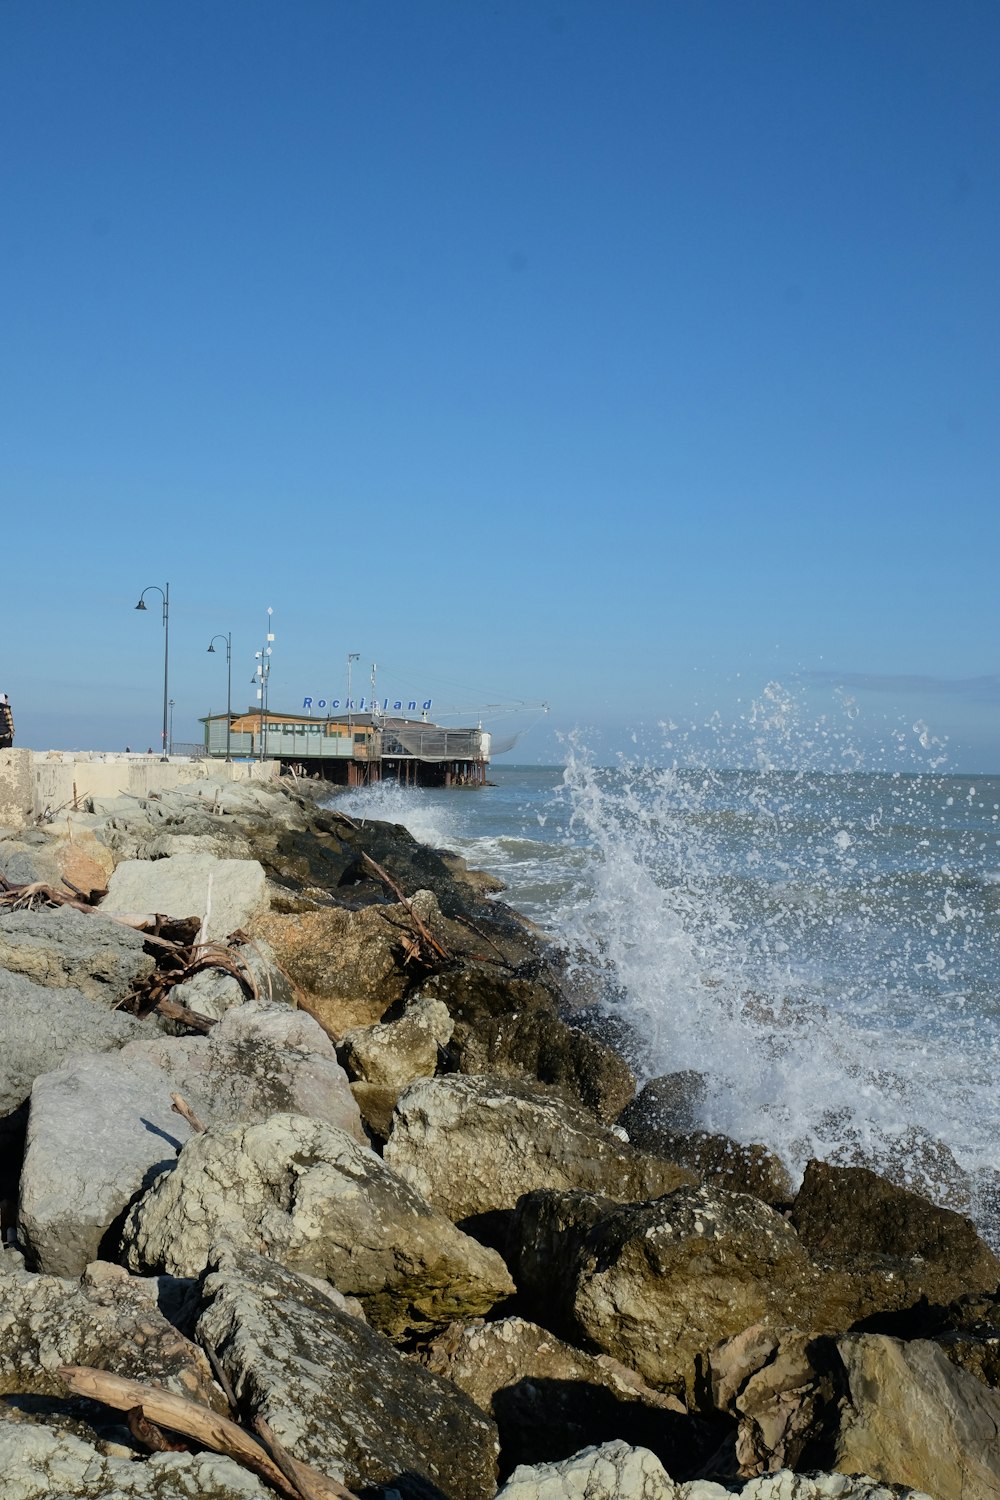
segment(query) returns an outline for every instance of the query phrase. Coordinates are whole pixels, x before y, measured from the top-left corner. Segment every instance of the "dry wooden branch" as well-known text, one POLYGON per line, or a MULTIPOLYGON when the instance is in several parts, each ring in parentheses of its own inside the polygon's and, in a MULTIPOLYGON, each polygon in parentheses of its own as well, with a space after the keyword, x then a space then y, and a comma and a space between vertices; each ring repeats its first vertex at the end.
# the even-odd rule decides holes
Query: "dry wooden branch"
POLYGON ((63 1366, 58 1369, 57 1375, 74 1394, 100 1401, 118 1410, 130 1411, 139 1405, 149 1420, 195 1440, 204 1446, 231 1458, 264 1479, 289 1500, 302 1500, 302 1491, 295 1488, 257 1440, 236 1423, 190 1400, 152 1385, 146 1385, 92 1367, 63 1366))
POLYGON ((255 1428, 267 1445, 273 1458, 287 1478, 297 1489, 303 1500, 357 1500, 355 1493, 333 1479, 292 1456, 280 1443, 267 1422, 261 1417, 257 1417, 254 1422, 255 1428))
POLYGON ((164 996, 158 1000, 153 1008, 161 1015, 168 1019, 177 1021, 193 1030, 207 1034, 216 1024, 216 1020, 199 1014, 179 1002, 164 996))
POLYGON ((364 852, 362 859, 376 875, 394 894, 407 911, 425 943, 443 959, 447 960, 450 955, 433 936, 413 908, 412 904, 398 885, 379 864, 364 852))
POLYGON ((180 1115, 191 1127, 194 1132, 203 1133, 206 1128, 180 1093, 171 1093, 171 1109, 180 1115))

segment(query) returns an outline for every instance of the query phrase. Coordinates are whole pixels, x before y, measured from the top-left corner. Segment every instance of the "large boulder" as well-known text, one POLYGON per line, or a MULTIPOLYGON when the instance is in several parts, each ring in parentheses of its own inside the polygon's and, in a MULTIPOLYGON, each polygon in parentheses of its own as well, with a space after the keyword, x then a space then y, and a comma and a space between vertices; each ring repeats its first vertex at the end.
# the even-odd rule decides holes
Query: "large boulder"
POLYGON ((410 1001, 399 1018, 375 1026, 350 1030, 343 1039, 339 1051, 351 1079, 400 1090, 417 1078, 433 1076, 437 1069, 440 1053, 452 1037, 453 1023, 447 1009, 441 1002, 427 996, 410 1001))
POLYGON ((606 1355, 595 1356, 576 1349, 539 1326, 516 1317, 452 1327, 423 1348, 419 1356, 424 1366, 453 1382, 497 1422, 501 1447, 501 1475, 521 1464, 548 1462, 568 1457, 590 1442, 601 1442, 616 1438, 651 1449, 675 1476, 685 1477, 697 1472, 719 1444, 720 1432, 713 1425, 690 1418, 680 1402, 649 1387, 633 1372, 606 1355))
POLYGON ((113 1052, 130 1040, 146 1034, 147 1028, 134 1017, 97 1006, 74 988, 48 988, 0 968, 0 1035, 4 1039, 0 1052, 0 1120, 16 1111, 27 1099, 35 1078, 56 1068, 68 1058, 95 1051, 113 1052))
POLYGON ((212 1127, 188 1141, 173 1171, 161 1177, 130 1211, 122 1238, 129 1264, 134 1270, 165 1271, 180 1276, 201 1274, 215 1238, 226 1238, 239 1247, 261 1250, 290 1269, 326 1278, 343 1293, 357 1296, 370 1320, 394 1339, 446 1325, 455 1318, 481 1315, 514 1290, 501 1257, 464 1235, 371 1152, 341 1129, 297 1115, 277 1114, 261 1124, 212 1127))
POLYGON ((653 1453, 618 1440, 581 1451, 567 1460, 517 1469, 497 1495, 497 1500, 932 1500, 929 1495, 903 1486, 886 1486, 864 1475, 778 1473, 763 1479, 753 1480, 740 1491, 703 1481, 676 1484, 653 1453))
POLYGON ((113 1055, 93 1054, 71 1060, 36 1080, 32 1091, 18 1212, 20 1237, 34 1267, 58 1276, 77 1276, 100 1255, 105 1238, 134 1195, 174 1165, 177 1152, 192 1130, 171 1107, 171 1079, 152 1063, 113 1055))
POLYGON ((239 976, 229 968, 221 965, 201 969, 171 989, 171 999, 180 1002, 199 1015, 211 1019, 220 1019, 227 1011, 244 1004, 255 985, 258 1000, 289 1006, 295 1006, 296 996, 294 988, 279 966, 267 943, 259 939, 252 942, 232 942, 225 945, 225 956, 239 971, 239 976))
MULTIPOLYGON (((66 1396, 57 1372, 61 1365, 83 1365, 101 1369, 141 1382, 152 1383, 225 1414, 228 1402, 216 1383, 203 1349, 179 1333, 159 1309, 163 1290, 156 1280, 130 1277, 123 1268, 103 1261, 90 1264, 80 1281, 24 1271, 13 1256, 0 1254, 0 1394, 43 1397, 66 1396)), ((114 1418, 115 1429, 124 1425, 122 1418, 114 1418)))
POLYGON ((713 1350, 709 1362, 712 1395, 717 1408, 735 1417, 739 1424, 735 1453, 741 1475, 748 1476, 813 1465, 847 1474, 864 1473, 879 1481, 925 1488, 939 1500, 996 1500, 1000 1493, 1000 1395, 949 1362, 938 1345, 922 1339, 904 1342, 883 1335, 859 1334, 834 1337, 757 1326, 713 1350))
POLYGON ((836 1341, 846 1378, 848 1403, 840 1408, 840 1424, 834 1440, 832 1466, 843 1473, 865 1472, 876 1478, 926 1489, 939 1500, 996 1500, 1000 1495, 1000 1395, 949 1362, 937 1345, 921 1340, 905 1343, 879 1335, 860 1335, 836 1341))
POLYGON ((429 1500, 434 1495, 452 1500, 487 1500, 495 1490, 497 1441, 494 1423, 451 1384, 398 1355, 384 1337, 339 1307, 316 1283, 255 1254, 219 1253, 204 1285, 205 1308, 198 1322, 198 1338, 216 1352, 247 1420, 264 1417, 281 1444, 294 1456, 357 1491, 370 1494, 377 1486, 395 1490, 407 1500, 429 1500))
POLYGON ((148 976, 155 968, 154 960, 144 952, 142 934, 95 912, 91 915, 67 906, 50 909, 6 913, 0 926, 0 968, 23 975, 41 986, 76 989, 90 1000, 112 1009, 121 1003, 131 989, 134 981, 148 976))
POLYGON ((749 1193, 771 1204, 784 1203, 793 1195, 790 1174, 778 1156, 762 1144, 738 1142, 728 1136, 693 1127, 689 1122, 694 1098, 699 1097, 700 1074, 681 1073, 648 1082, 617 1118, 635 1148, 662 1156, 698 1172, 703 1181, 728 1190, 749 1193), (686 1123, 680 1127, 674 1122, 683 1118, 686 1123))
POLYGON ((208 853, 188 853, 155 860, 126 860, 118 864, 109 882, 108 891, 100 910, 113 914, 160 914, 177 918, 197 916, 202 918, 201 942, 221 942, 234 931, 247 929, 268 906, 264 869, 256 860, 220 859, 208 853))
POLYGON ((819 1277, 792 1228, 782 1216, 756 1198, 705 1187, 685 1187, 651 1202, 609 1207, 588 1232, 572 1266, 562 1266, 562 1275, 571 1281, 573 1315, 580 1330, 599 1348, 632 1366, 652 1385, 691 1393, 697 1359, 714 1344, 759 1321, 806 1322, 816 1300, 819 1277))
POLYGON ((311 1015, 284 1005, 257 1001, 230 1008, 206 1036, 175 1038, 160 1036, 128 1044, 120 1053, 123 1064, 139 1059, 159 1067, 170 1080, 171 1088, 181 1093, 204 1124, 259 1122, 276 1113, 302 1114, 344 1129, 362 1143, 366 1141, 357 1106, 330 1039, 311 1015))
POLYGON ((696 1181, 693 1173, 634 1151, 613 1131, 551 1089, 510 1079, 457 1075, 417 1081, 399 1097, 391 1136, 385 1150, 385 1160, 421 1194, 456 1222, 495 1211, 513 1209, 521 1195, 539 1188, 595 1190, 619 1201, 645 1199, 696 1181))
POLYGON ((0 1405, 0 1471, 3 1475, 3 1500, 121 1500, 268 1500, 273 1500, 274 1489, 230 1459, 211 1453, 157 1453, 143 1463, 132 1458, 108 1455, 76 1434, 52 1429, 24 1419, 0 1405))
POLYGON ((1000 1283, 1000 1261, 978 1236, 970 1219, 950 1210, 938 1207, 916 1193, 897 1186, 866 1168, 836 1166, 811 1160, 792 1208, 791 1221, 804 1245, 819 1263, 850 1275, 857 1285, 858 1308, 855 1317, 884 1308, 906 1307, 920 1299, 946 1304, 970 1291, 996 1291, 1000 1283), (863 1306, 868 1281, 874 1281, 869 1306, 863 1306), (887 1279, 896 1284, 894 1294, 887 1285, 887 1279))

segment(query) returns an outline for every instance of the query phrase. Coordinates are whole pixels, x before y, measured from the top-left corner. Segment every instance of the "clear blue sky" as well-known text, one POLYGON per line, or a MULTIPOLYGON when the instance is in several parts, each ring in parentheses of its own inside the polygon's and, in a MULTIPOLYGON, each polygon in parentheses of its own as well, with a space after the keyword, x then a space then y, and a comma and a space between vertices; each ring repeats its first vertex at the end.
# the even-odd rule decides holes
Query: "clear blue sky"
POLYGON ((146 748, 161 730, 162 632, 156 594, 135 614, 140 589, 170 581, 174 738, 195 739, 198 715, 225 707, 225 656, 204 651, 212 633, 232 631, 234 702, 252 702, 251 671, 273 606, 272 707, 343 689, 347 651, 379 664, 380 688, 465 714, 498 700, 550 701, 552 715, 523 742, 523 758, 556 759, 555 731, 586 725, 603 752, 629 746, 632 728, 717 714, 728 727, 773 678, 802 696, 805 714, 829 712, 837 682, 848 681, 861 739, 923 719, 960 769, 1000 771, 1000 680, 997 659, 1000 283, 1000 7, 992 0, 654 0, 293 0, 7 1, 0 11, 0 534, 4 628, 0 683, 13 700, 20 744, 146 748))

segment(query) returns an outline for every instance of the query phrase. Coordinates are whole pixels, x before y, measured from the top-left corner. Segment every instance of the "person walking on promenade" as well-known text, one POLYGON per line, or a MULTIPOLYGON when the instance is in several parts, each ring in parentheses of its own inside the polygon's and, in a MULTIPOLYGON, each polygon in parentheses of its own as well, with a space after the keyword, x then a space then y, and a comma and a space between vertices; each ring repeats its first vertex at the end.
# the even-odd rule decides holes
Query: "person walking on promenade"
POLYGON ((0 693, 0 748, 9 748, 13 745, 14 731, 14 724, 12 712, 7 693, 0 693))

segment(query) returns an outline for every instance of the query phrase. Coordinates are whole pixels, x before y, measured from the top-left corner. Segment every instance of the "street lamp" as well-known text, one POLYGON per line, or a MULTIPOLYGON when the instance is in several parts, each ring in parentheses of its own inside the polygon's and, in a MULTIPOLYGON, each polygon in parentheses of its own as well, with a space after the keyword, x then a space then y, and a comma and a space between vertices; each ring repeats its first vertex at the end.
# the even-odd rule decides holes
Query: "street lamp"
POLYGON ((173 751, 173 712, 175 705, 175 700, 169 699, 169 730, 168 753, 172 755, 173 751))
POLYGON ((231 632, 224 635, 219 633, 212 637, 207 651, 214 654, 214 639, 224 640, 226 644, 227 660, 227 722, 226 745, 226 762, 231 762, 230 744, 231 726, 231 632))
POLYGON ((164 673, 163 696, 162 761, 168 760, 168 705, 169 701, 168 686, 169 642, 169 583, 167 583, 164 590, 156 586, 149 586, 144 589, 135 608, 145 612, 147 608, 144 602, 145 594, 152 591, 161 593, 162 603, 162 619, 164 630, 164 673))

